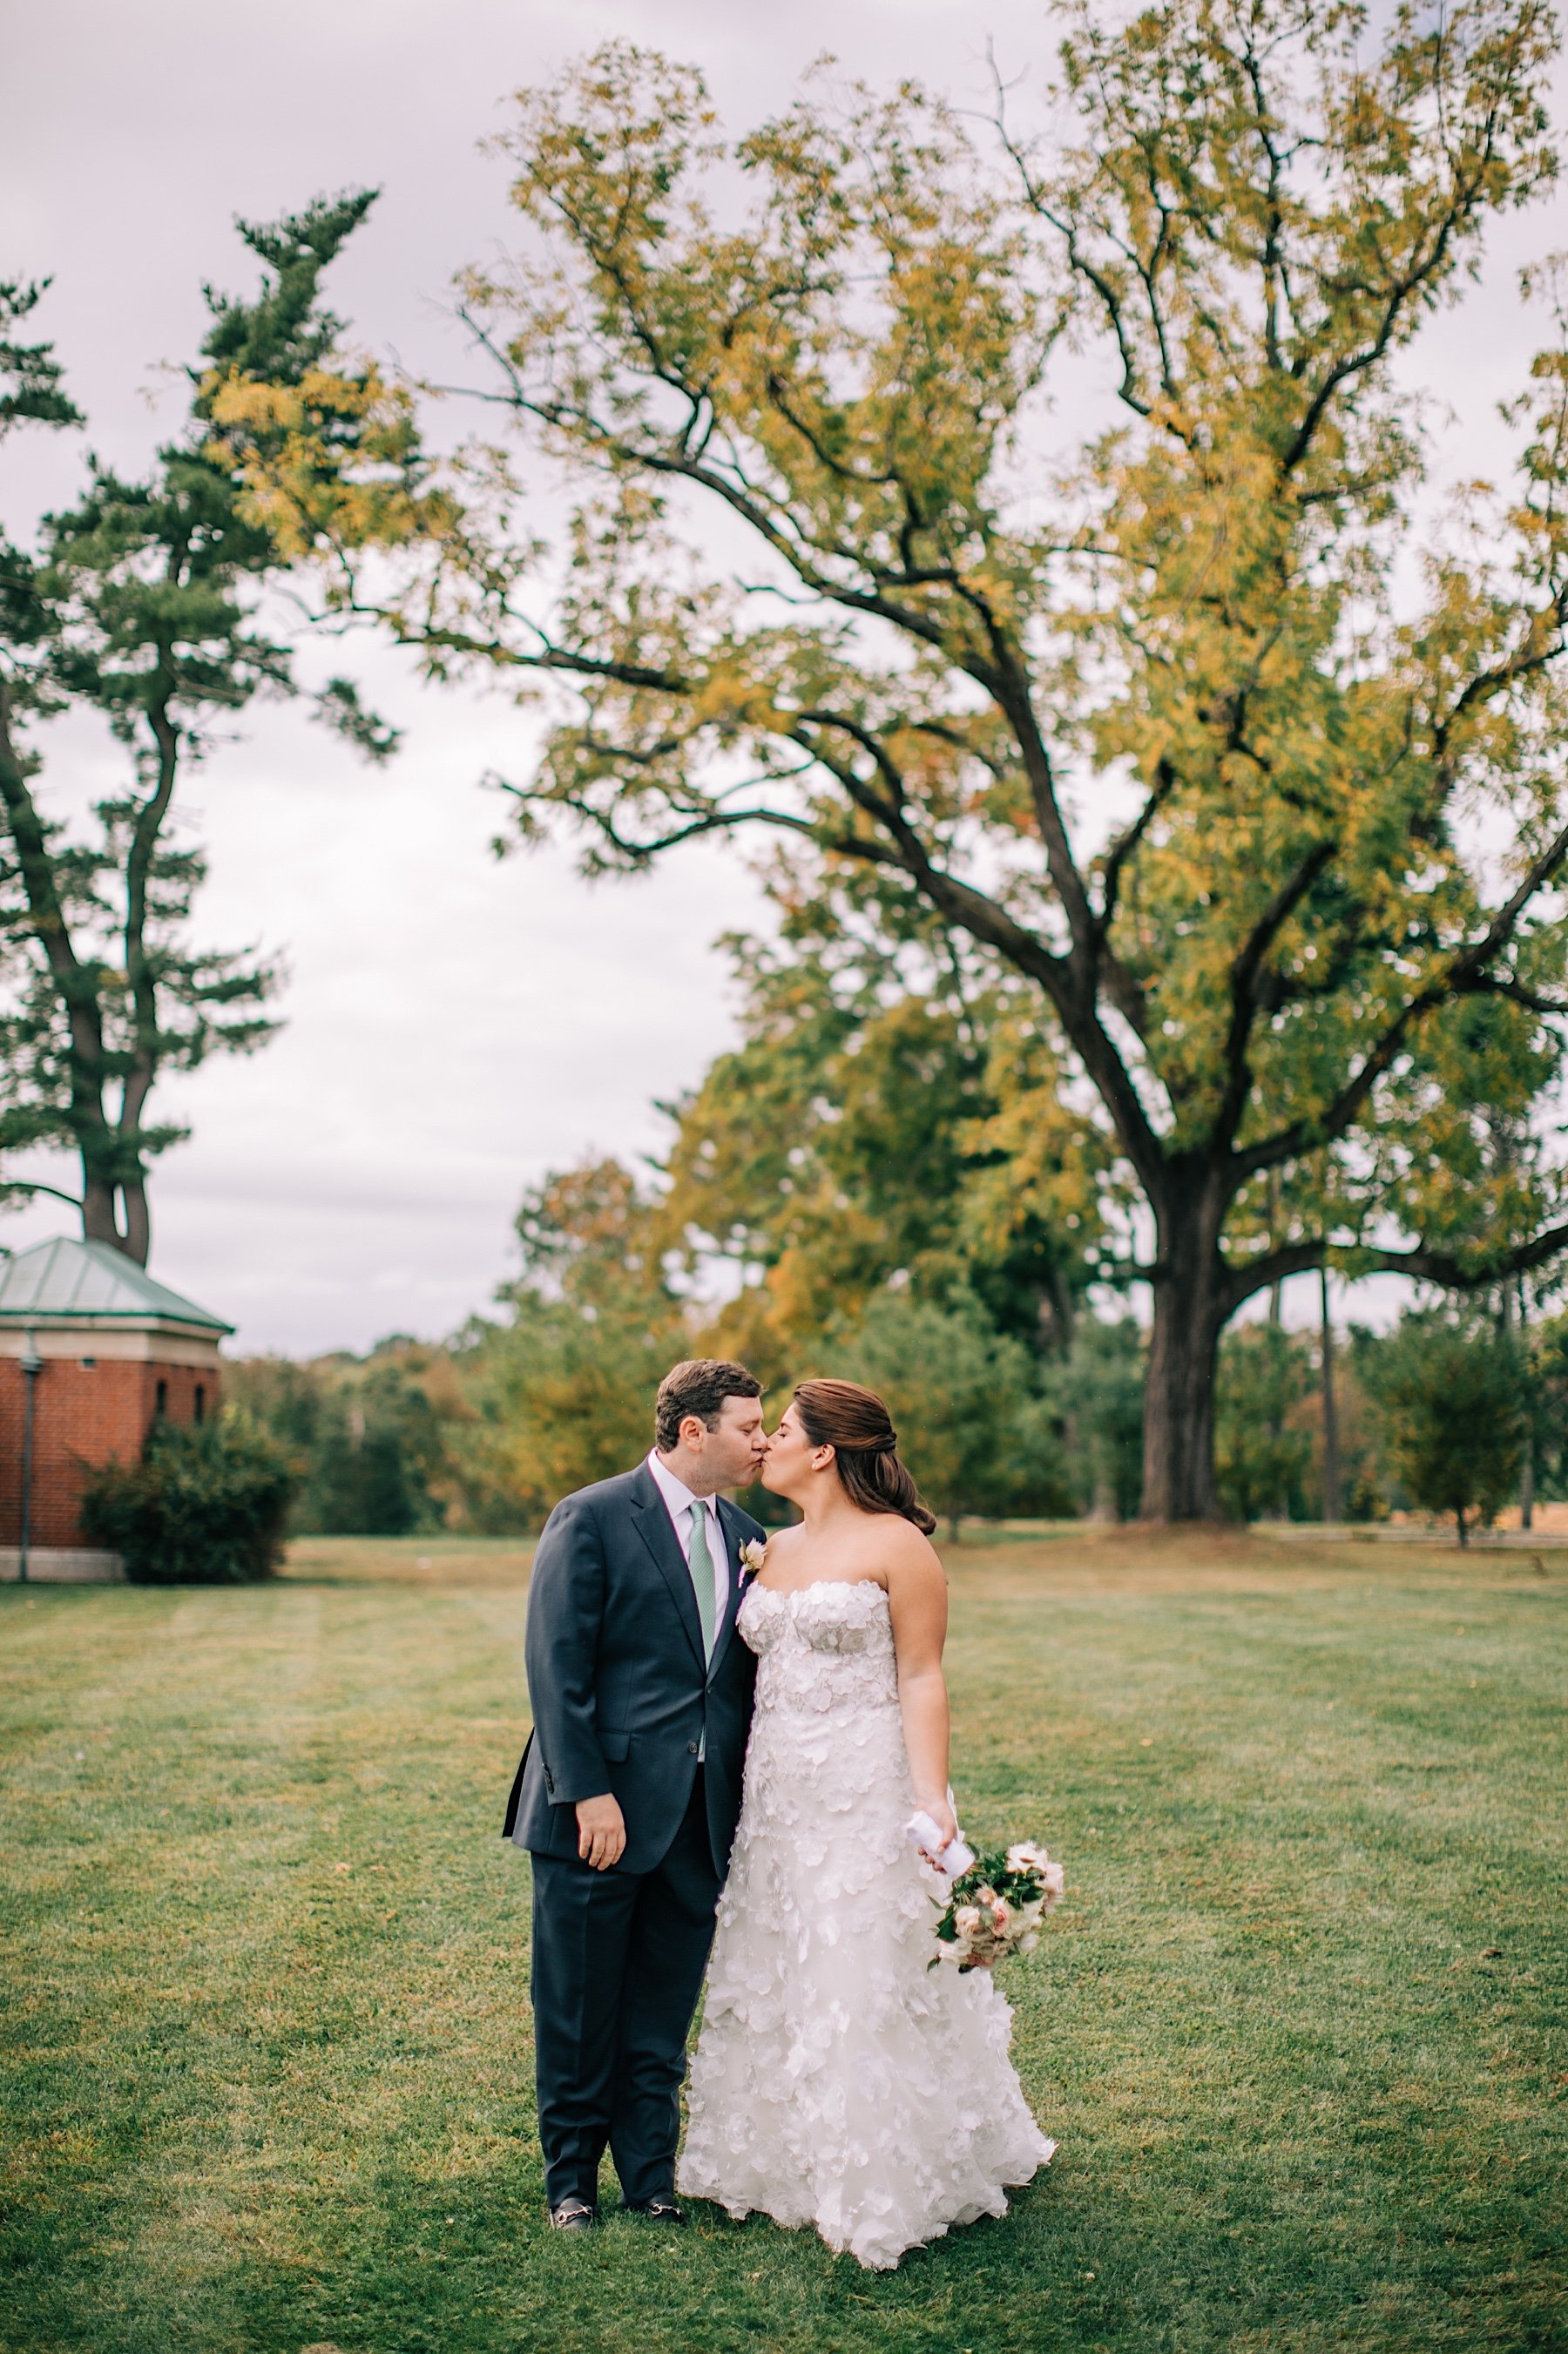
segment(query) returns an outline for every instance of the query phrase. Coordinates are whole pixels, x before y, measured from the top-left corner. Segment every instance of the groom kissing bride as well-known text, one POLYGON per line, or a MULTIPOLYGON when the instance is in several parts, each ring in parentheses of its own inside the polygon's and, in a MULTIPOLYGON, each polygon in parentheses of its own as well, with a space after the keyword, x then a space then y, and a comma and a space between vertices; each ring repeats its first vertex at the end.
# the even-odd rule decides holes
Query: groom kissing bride
POLYGON ((566 1498, 540 1535, 528 1600, 524 1660, 535 1725, 514 1784, 503 1830, 533 1857, 533 1978, 539 2127, 551 2225, 583 2232, 597 2222, 600 2158, 609 2147, 627 2209, 663 2226, 683 2221, 678 2191, 800 2227, 879 2269, 954 2225, 1006 2211, 1006 2196, 1051 2156, 1007 2059, 1009 2009, 985 1971, 930 1970, 933 1876, 905 1829, 916 1808, 954 1838, 948 1783, 945 1576, 883 1400, 849 1382, 805 1382, 768 1439, 758 1379, 733 1362, 697 1359, 673 1367, 656 1396, 653 1448, 638 1468, 566 1498), (800 1514, 771 1537, 723 1493, 758 1479, 800 1514), (676 2168, 687 2037, 706 1969, 705 2020, 693 2066, 686 2147, 676 2168))

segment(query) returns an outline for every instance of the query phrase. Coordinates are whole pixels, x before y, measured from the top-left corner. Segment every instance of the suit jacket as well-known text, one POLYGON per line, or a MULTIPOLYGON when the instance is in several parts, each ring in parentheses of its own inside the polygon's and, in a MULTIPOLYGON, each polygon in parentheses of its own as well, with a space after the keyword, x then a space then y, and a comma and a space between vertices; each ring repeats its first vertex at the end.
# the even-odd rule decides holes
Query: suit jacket
POLYGON ((628 1843, 617 1869, 632 1873, 652 1870, 665 1853, 686 1811, 705 1741, 706 1812, 715 1869, 725 1872, 739 1812, 742 1772, 754 1691, 755 1659, 734 1628, 742 1585, 740 1546, 766 1533, 749 1516, 721 1498, 716 1504, 729 1566, 728 1598, 707 1664, 688 1564, 647 1463, 565 1499, 550 1515, 536 1547, 527 1607, 524 1658, 534 1724, 508 1802, 503 1834, 523 1849, 556 1856, 577 1855, 577 1800, 610 1792, 621 1805, 628 1843))

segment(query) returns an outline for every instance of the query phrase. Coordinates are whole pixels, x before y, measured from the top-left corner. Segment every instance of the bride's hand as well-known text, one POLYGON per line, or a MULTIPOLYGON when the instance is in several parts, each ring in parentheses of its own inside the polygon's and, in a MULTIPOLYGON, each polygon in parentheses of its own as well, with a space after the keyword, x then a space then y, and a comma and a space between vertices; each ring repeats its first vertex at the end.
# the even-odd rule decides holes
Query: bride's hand
POLYGON ((928 1796, 917 1800, 918 1808, 937 1824, 938 1835, 933 1851, 920 1850, 933 1865, 938 1858, 959 1836, 955 1813, 945 1794, 939 1797, 928 1796))

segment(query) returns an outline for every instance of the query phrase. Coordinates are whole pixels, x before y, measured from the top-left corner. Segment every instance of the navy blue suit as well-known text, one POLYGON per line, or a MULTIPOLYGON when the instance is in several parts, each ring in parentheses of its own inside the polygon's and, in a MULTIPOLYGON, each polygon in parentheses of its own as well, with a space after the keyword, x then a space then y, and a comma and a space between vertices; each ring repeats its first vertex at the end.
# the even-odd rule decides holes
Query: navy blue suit
POLYGON ((728 1569, 727 1599, 706 1664, 691 1571, 647 1464, 567 1498, 551 1514, 536 1548, 527 1609, 525 1659, 534 1727, 509 1799, 503 1834, 533 1855, 533 1976, 539 2115, 548 2204, 576 2197, 596 2205, 599 2161, 608 2144, 628 2203, 672 2194, 686 2044, 738 1815, 756 1662, 734 1628, 742 1583, 739 1546, 765 1532, 736 1506, 717 1500, 728 1569), (628 1830, 625 1853, 607 1872, 580 1861, 576 1802, 609 1792, 618 1797, 628 1830))

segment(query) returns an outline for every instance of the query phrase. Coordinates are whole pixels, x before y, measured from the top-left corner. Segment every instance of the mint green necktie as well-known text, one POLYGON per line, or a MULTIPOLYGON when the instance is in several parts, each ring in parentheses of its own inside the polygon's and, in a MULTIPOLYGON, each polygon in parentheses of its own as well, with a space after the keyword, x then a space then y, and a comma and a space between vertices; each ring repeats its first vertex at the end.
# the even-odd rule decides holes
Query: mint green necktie
POLYGON ((697 1501, 691 1507, 691 1531, 688 1564, 702 1628, 705 1661, 711 1660, 714 1645, 715 1606, 714 1574, 707 1535, 708 1512, 705 1503, 697 1501))

